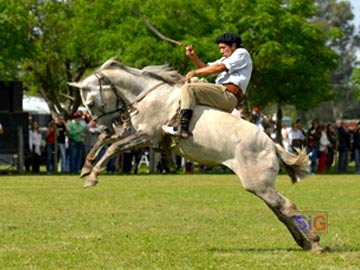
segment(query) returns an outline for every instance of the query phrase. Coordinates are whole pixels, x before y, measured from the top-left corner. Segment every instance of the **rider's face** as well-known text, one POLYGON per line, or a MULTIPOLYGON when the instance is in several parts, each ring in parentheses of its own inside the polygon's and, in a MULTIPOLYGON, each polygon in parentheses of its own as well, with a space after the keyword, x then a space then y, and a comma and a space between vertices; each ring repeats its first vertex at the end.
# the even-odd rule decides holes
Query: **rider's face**
POLYGON ((234 43, 230 46, 224 43, 220 43, 218 44, 220 51, 220 52, 223 56, 227 58, 231 56, 232 54, 236 49, 236 44, 234 43))

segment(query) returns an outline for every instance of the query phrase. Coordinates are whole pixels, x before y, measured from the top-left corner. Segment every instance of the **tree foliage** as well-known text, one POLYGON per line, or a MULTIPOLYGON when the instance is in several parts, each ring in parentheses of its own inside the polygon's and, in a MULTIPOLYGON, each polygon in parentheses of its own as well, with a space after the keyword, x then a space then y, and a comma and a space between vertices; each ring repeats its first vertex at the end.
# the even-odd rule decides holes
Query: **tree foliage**
POLYGON ((333 87, 335 95, 331 102, 321 104, 314 112, 316 114, 324 114, 329 116, 323 120, 329 120, 340 117, 355 118, 360 114, 360 100, 356 98, 356 85, 351 82, 351 78, 353 71, 356 66, 356 49, 359 48, 359 33, 352 22, 354 15, 352 12, 350 3, 348 1, 324 0, 316 0, 317 11, 314 22, 320 25, 323 32, 327 34, 327 46, 335 51, 338 55, 337 64, 337 68, 329 74, 329 81, 333 87))
POLYGON ((167 63, 183 73, 194 67, 184 55, 183 48, 161 40, 148 29, 140 18, 132 12, 132 8, 138 9, 161 33, 185 44, 192 44, 197 50, 200 57, 206 62, 221 57, 213 38, 222 33, 228 31, 238 32, 242 36, 244 45, 250 52, 253 58, 254 70, 247 97, 248 103, 260 106, 271 104, 292 104, 305 110, 333 97, 332 88, 328 81, 328 73, 336 67, 336 53, 327 47, 328 35, 336 32, 325 32, 318 24, 311 21, 316 11, 316 7, 311 0, 220 0, 216 1, 194 0, 154 0, 150 1, 130 0, 97 0, 39 1, 35 0, 19 1, 1 1, 0 8, 5 12, 0 15, 1 22, 8 22, 1 26, 1 40, 3 47, 0 60, 0 67, 8 66, 8 71, 0 73, 6 79, 22 79, 28 91, 40 93, 49 103, 53 112, 72 113, 81 104, 78 92, 66 86, 68 81, 77 81, 82 77, 92 71, 108 58, 115 57, 125 64, 140 68, 146 65, 167 63), (18 23, 19 33, 10 27, 14 22, 18 23))
POLYGON ((34 38, 32 29, 35 17, 30 13, 27 5, 23 4, 21 0, 8 1, 4 0, 0 0, 0 78, 15 78, 18 71, 18 64, 25 59, 33 57, 34 48, 31 42, 34 38))

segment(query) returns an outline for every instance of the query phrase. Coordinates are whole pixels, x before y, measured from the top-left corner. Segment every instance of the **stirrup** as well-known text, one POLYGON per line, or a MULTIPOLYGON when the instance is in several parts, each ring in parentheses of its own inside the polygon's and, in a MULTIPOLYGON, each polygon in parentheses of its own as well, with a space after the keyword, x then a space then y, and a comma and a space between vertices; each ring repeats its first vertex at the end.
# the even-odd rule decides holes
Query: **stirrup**
POLYGON ((164 132, 165 133, 172 136, 184 138, 188 138, 189 136, 189 132, 183 131, 182 131, 177 127, 170 126, 166 125, 164 125, 163 124, 162 129, 164 132))

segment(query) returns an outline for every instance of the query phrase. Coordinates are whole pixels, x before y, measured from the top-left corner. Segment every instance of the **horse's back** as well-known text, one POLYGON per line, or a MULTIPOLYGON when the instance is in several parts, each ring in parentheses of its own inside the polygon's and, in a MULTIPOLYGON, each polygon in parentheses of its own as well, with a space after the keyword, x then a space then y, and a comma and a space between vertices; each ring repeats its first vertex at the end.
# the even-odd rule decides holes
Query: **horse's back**
POLYGON ((269 146, 273 147, 270 139, 254 124, 242 119, 240 119, 226 112, 204 106, 197 106, 194 113, 190 126, 190 130, 192 134, 189 139, 180 141, 177 147, 180 154, 186 153, 189 158, 209 164, 221 164, 228 160, 238 159, 239 152, 248 152, 252 155, 257 155, 269 146))

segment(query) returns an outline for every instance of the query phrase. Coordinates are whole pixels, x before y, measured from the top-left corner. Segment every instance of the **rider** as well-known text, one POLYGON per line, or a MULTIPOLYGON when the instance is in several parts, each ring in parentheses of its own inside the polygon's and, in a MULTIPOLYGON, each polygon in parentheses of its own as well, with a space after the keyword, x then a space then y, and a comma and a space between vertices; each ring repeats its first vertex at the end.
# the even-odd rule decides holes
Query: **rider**
POLYGON ((181 118, 180 127, 175 127, 166 125, 162 126, 163 131, 169 135, 178 136, 185 138, 189 138, 189 124, 196 104, 200 104, 217 108, 224 111, 231 112, 235 108, 237 104, 243 100, 251 75, 252 69, 252 61, 249 53, 242 45, 241 37, 234 33, 224 33, 216 38, 216 42, 223 57, 213 62, 206 64, 199 59, 193 47, 188 45, 186 48, 186 56, 190 58, 195 65, 197 69, 191 71, 186 74, 187 81, 194 76, 203 75, 211 75, 218 74, 215 84, 211 83, 198 82, 190 83, 185 83, 181 90, 180 97, 180 112, 181 118))

